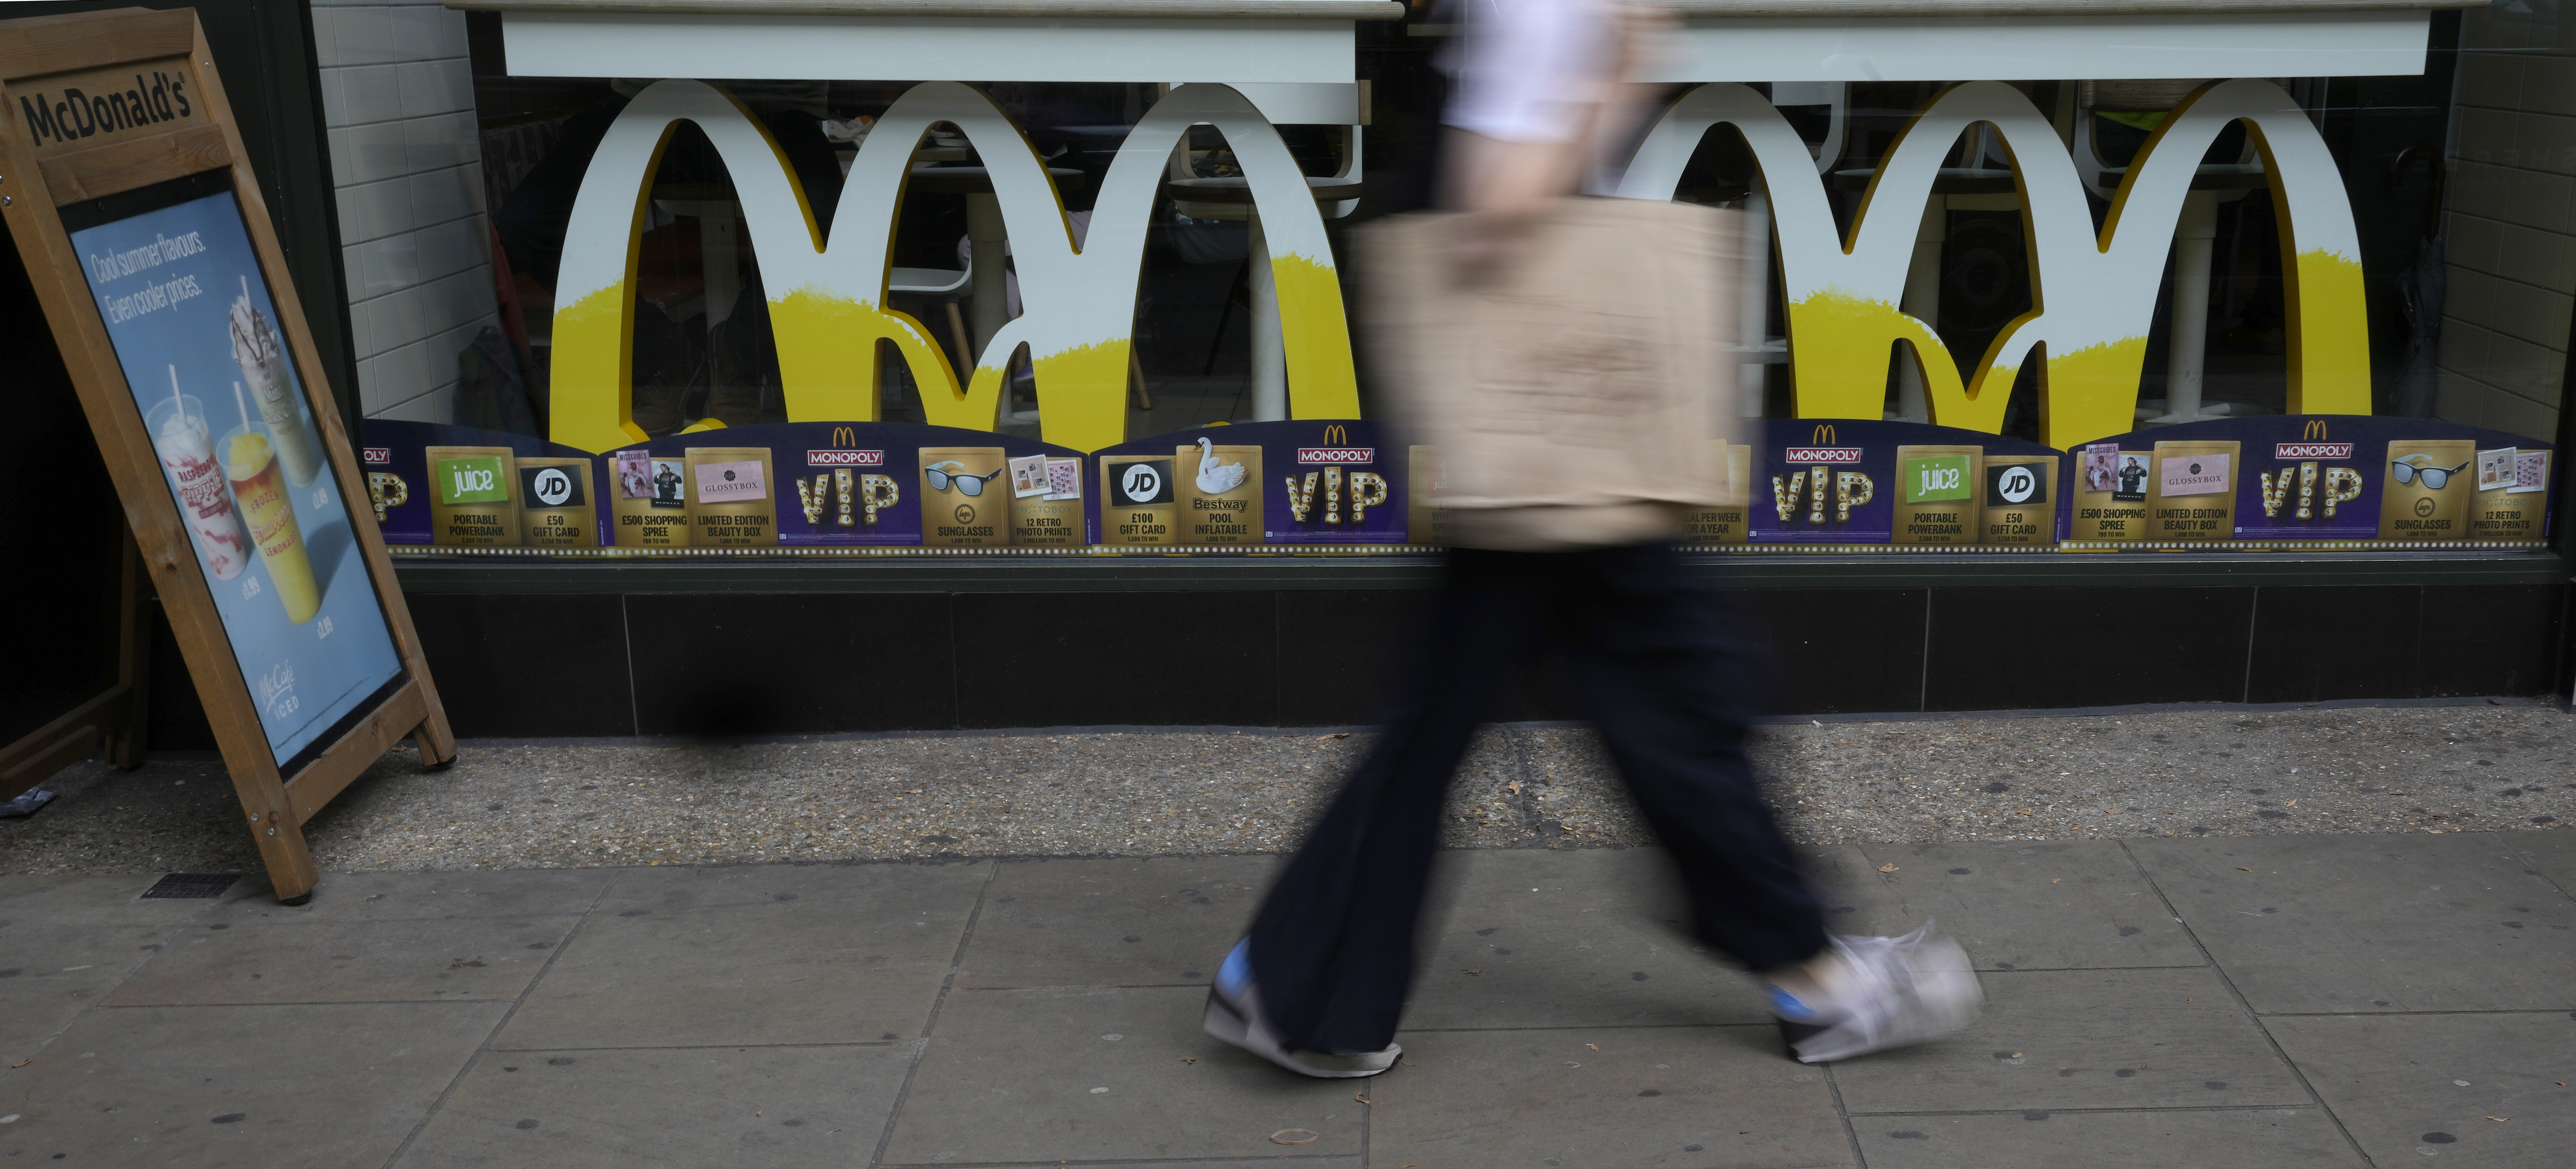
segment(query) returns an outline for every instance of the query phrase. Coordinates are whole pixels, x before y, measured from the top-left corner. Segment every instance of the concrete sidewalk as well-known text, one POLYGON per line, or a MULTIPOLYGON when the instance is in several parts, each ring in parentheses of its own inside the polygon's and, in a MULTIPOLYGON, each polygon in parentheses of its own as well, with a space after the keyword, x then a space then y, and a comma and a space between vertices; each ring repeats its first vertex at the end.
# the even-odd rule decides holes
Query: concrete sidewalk
POLYGON ((1397 1069, 1370 1081, 1302 1081, 1205 1038, 1197 1027, 1203 984, 1280 859, 1262 855, 332 874, 308 907, 280 908, 253 877, 214 900, 139 900, 150 876, 0 876, 0 1163, 130 1166, 502 1166, 1221 1165, 1286 1157, 1297 1166, 2160 1166, 2567 1165, 2576 1125, 2576 835, 2528 831, 1808 846, 1842 931, 1895 933, 1933 916, 1976 957, 1991 1003, 1973 1030, 1922 1048, 1812 1068, 1785 1059, 1754 990, 1677 932, 1656 849, 1453 850, 1397 1069))

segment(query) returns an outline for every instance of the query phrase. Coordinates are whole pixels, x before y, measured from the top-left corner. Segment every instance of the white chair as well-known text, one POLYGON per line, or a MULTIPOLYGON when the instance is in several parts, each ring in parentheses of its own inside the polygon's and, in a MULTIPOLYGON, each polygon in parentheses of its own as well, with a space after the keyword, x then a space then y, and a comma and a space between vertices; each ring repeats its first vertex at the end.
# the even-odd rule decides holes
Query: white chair
POLYGON ((959 306, 961 301, 971 290, 973 274, 971 255, 964 260, 964 270, 933 269, 898 267, 891 268, 888 292, 938 297, 944 300, 945 314, 956 350, 953 366, 962 373, 971 370, 975 356, 959 306))

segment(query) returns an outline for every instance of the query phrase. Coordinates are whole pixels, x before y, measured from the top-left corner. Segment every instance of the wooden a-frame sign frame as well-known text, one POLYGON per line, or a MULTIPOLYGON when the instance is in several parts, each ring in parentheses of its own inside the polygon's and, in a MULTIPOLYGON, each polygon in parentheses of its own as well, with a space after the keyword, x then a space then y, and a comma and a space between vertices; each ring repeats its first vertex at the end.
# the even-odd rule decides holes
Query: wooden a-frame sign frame
POLYGON ((14 238, 79 396, 218 742, 253 836, 281 902, 298 905, 310 896, 318 878, 301 829, 323 806, 406 735, 431 767, 452 763, 456 747, 370 508, 365 480, 322 377, 322 365, 195 11, 133 9, 0 21, 0 215, 14 238), (181 514, 60 208, 209 172, 226 172, 323 450, 400 665, 401 678, 292 774, 282 774, 198 556, 192 529, 181 514), (178 117, 117 117, 113 134, 42 134, 30 126, 18 96, 47 89, 49 79, 100 71, 184 80, 197 107, 178 117))

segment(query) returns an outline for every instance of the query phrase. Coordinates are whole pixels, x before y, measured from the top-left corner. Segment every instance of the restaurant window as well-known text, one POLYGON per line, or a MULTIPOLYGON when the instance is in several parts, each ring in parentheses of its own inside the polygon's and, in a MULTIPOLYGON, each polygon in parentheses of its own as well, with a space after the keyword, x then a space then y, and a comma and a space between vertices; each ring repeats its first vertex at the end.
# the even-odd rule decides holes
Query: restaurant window
MULTIPOLYGON (((1386 426, 1354 285, 1353 227, 1429 203, 1441 96, 1435 16, 1352 0, 1344 56, 1297 80, 1155 82, 1041 53, 1026 72, 1079 80, 722 77, 732 50, 707 47, 704 73, 586 77, 579 62, 688 64, 685 44, 574 52, 510 22, 576 18, 525 4, 498 13, 315 4, 367 414, 362 433, 388 539, 408 555, 597 557, 1409 553, 1439 544, 1439 456, 1386 426)), ((1709 554, 2537 551, 2551 538, 2576 256, 2576 51, 2556 0, 2438 13, 2339 58, 2284 40, 2273 76, 2033 77, 2060 57, 1997 58, 2008 78, 1740 81, 1741 27, 1695 16, 1614 194, 1724 206, 1740 227, 1734 365, 1710 371, 1713 502, 1691 514, 1687 546, 1709 554)), ((953 41, 1022 45, 1023 23, 956 18, 953 41)), ((2234 33, 2175 21, 2219 59, 2234 33)), ((641 26, 601 20, 602 45, 641 26)))

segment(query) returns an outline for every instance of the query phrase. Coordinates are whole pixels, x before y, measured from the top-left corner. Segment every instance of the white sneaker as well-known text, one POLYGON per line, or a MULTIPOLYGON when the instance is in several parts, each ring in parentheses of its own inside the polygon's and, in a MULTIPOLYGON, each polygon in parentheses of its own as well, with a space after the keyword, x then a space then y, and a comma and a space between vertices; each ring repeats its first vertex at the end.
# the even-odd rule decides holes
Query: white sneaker
POLYGON ((1393 1066, 1401 1053, 1401 1046, 1392 1044, 1379 1051, 1353 1054, 1313 1052, 1289 1049, 1274 1035, 1259 1009, 1257 992, 1249 972, 1248 939, 1235 946, 1211 984, 1202 1023, 1209 1034, 1292 1071, 1317 1078, 1355 1078, 1375 1075, 1393 1066))
POLYGON ((1841 978, 1815 1002, 1804 1001, 1774 986, 1771 992, 1783 1039, 1800 1062, 1813 1063, 1847 1058, 1919 1042, 1962 1028, 1978 1015, 1983 993, 1968 956, 1954 942, 1930 936, 1931 922, 1923 927, 1899 938, 1836 936, 1830 940, 1841 961, 1841 978))

